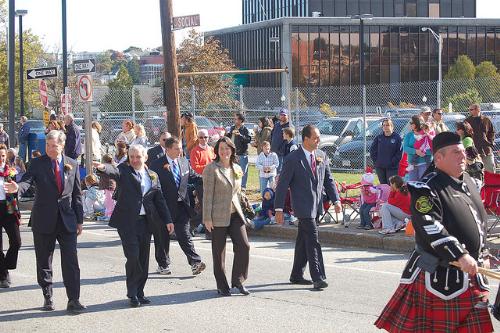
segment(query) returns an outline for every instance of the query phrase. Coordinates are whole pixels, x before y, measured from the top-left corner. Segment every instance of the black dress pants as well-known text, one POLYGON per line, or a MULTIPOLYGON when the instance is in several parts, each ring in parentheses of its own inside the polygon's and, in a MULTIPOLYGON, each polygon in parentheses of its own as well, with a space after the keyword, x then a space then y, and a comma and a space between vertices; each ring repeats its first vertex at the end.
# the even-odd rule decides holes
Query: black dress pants
POLYGON ((0 280, 5 278, 9 269, 15 269, 17 266, 18 254, 21 244, 21 240, 20 236, 19 227, 17 224, 15 216, 11 214, 7 214, 7 209, 5 201, 0 201, 0 280), (5 231, 8 237, 9 243, 9 247, 5 255, 3 251, 2 236, 2 230, 6 230, 5 231))
POLYGON ((127 297, 144 297, 144 287, 148 277, 149 259, 151 236, 145 216, 139 216, 132 228, 125 230, 118 230, 119 235, 122 243, 124 254, 127 260, 125 265, 126 275, 127 297))
POLYGON ((302 279, 306 264, 309 263, 309 269, 312 280, 315 282, 326 279, 325 271, 322 254, 321 246, 318 239, 318 231, 316 223, 316 219, 305 219, 299 218, 298 234, 296 240, 294 256, 294 261, 291 276, 290 278, 295 280, 302 279))
POLYGON ((33 232, 34 243, 37 267, 37 279, 45 297, 52 297, 53 293, 52 286, 52 262, 56 239, 59 244, 60 248, 61 263, 63 280, 66 289, 66 293, 69 300, 78 300, 80 296, 80 272, 77 254, 77 236, 76 232, 68 232, 59 216, 55 233, 49 234, 45 234, 37 232, 33 232))
POLYGON ((231 283, 233 287, 241 284, 246 280, 248 276, 249 256, 250 246, 247 235, 245 225, 237 213, 231 215, 230 225, 227 227, 215 227, 212 231, 212 250, 214 270, 214 275, 216 280, 217 288, 222 291, 229 291, 229 286, 226 278, 225 269, 225 252, 227 235, 229 235, 233 244, 234 258, 233 263, 231 283))

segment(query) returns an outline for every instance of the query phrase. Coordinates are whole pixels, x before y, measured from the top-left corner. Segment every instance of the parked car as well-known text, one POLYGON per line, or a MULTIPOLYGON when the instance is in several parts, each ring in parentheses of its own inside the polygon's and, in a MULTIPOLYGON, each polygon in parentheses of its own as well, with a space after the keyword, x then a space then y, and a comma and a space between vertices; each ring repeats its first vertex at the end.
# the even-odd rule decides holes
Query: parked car
MULTIPOLYGON (((331 161, 332 169, 343 170, 363 169, 363 133, 361 133, 352 140, 352 141, 342 145, 336 150, 331 161)), ((372 165, 373 163, 370 157, 369 151, 374 138, 383 132, 380 122, 375 122, 368 127, 366 131, 366 147, 367 165, 372 165)), ((400 134, 402 139, 410 130, 409 123, 411 117, 406 116, 404 117, 391 118, 394 124, 394 131, 400 134)), ((466 118, 460 114, 445 114, 443 120, 449 129, 454 132, 456 128, 456 122, 466 118)))
POLYGON ((195 121, 199 129, 205 129, 208 131, 209 135, 209 143, 214 143, 221 137, 225 135, 226 131, 223 126, 222 126, 218 124, 213 120, 204 116, 195 116, 195 121))
POLYGON ((388 117, 411 117, 411 116, 420 114, 421 110, 422 109, 416 108, 391 108, 393 109, 389 109, 385 110, 385 115, 388 117))
MULTIPOLYGON (((319 147, 329 155, 330 159, 339 145, 349 142, 363 130, 363 117, 357 117, 352 118, 344 117, 331 117, 321 120, 317 125, 321 135, 319 147)), ((375 117, 371 116, 366 119, 367 126, 371 125, 374 122, 380 121, 381 117, 375 117)))

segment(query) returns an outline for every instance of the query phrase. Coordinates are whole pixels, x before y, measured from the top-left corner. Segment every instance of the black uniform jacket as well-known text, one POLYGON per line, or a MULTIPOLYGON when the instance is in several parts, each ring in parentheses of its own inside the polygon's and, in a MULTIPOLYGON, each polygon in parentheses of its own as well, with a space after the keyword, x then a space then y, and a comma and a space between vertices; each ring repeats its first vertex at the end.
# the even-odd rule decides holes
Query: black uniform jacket
MULTIPOLYGON (((409 182, 408 187, 411 194, 411 201, 412 221, 415 231, 416 248, 405 268, 401 281, 403 283, 412 283, 420 272, 424 271, 426 275, 426 286, 428 291, 443 299, 451 299, 466 291, 469 285, 469 276, 448 263, 456 261, 464 254, 468 253, 481 264, 483 255, 487 250, 485 246, 487 215, 476 187, 470 176, 464 173, 461 179, 454 178, 437 169, 424 177, 421 182, 409 182)), ((487 280, 479 273, 477 277, 480 286, 484 289, 488 289, 487 280)))

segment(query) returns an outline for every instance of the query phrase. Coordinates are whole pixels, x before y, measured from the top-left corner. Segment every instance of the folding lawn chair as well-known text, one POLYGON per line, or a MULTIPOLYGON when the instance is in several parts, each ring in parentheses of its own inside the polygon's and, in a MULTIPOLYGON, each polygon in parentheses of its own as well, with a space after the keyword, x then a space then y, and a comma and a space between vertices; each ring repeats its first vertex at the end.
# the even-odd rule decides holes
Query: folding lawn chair
POLYGON ((499 233, 492 234, 493 230, 499 225, 500 221, 500 174, 496 174, 485 171, 484 176, 484 184, 481 190, 481 197, 483 201, 484 206, 488 214, 492 218, 488 220, 488 224, 487 229, 488 236, 499 236, 499 233))
POLYGON ((360 216, 361 197, 360 196, 359 189, 362 187, 360 182, 353 184, 345 184, 345 182, 341 183, 336 183, 340 198, 340 202, 342 207, 342 224, 347 228, 352 220, 358 216, 360 216), (350 212, 347 211, 350 210, 350 212))

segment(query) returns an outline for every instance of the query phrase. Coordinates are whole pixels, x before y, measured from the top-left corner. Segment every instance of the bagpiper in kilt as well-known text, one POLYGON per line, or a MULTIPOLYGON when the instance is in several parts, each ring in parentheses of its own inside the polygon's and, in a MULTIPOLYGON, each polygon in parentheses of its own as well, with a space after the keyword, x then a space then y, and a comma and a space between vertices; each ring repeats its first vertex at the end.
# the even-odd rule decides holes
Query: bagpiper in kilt
POLYGON ((415 249, 405 267, 398 288, 375 323, 378 328, 393 332, 492 332, 493 328, 488 309, 489 286, 485 277, 477 272, 477 267, 482 266, 489 253, 485 245, 487 215, 474 183, 465 171, 465 152, 459 136, 449 131, 437 135, 433 141, 435 164, 435 169, 424 177, 420 182, 409 182, 408 187, 411 194, 412 221, 415 231, 415 249), (451 262, 460 262, 462 269, 449 265, 451 262))

